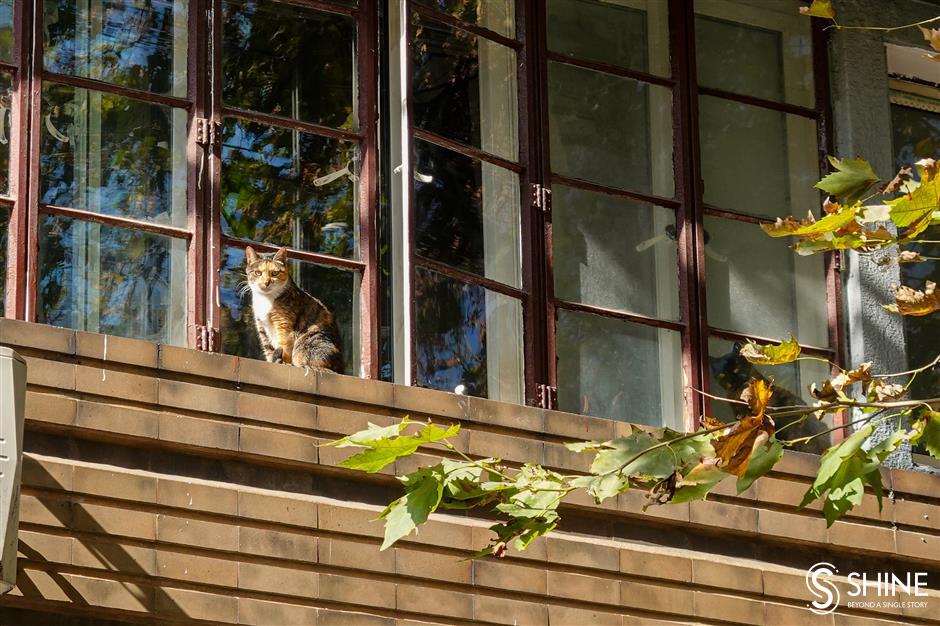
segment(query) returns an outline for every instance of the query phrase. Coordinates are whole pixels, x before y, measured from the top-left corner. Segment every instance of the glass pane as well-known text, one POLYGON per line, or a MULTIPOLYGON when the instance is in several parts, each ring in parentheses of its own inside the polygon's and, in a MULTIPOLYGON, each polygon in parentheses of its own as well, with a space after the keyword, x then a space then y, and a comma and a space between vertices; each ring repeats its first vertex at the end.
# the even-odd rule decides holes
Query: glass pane
POLYGON ((711 327, 768 338, 785 339, 793 335, 803 344, 824 347, 828 345, 827 322, 827 296, 823 255, 799 256, 789 249, 789 238, 771 239, 756 224, 706 217, 704 221, 708 320, 711 327))
POLYGON ((421 255, 473 273, 519 287, 521 282, 520 219, 519 179, 517 174, 499 167, 423 141, 417 140, 414 146, 416 170, 415 180, 416 234, 416 250, 421 255))
POLYGON ((552 224, 555 298, 664 319, 678 319, 678 272, 675 221, 673 210, 599 193, 555 185, 553 189, 552 224))
POLYGON ((356 31, 353 17, 321 12, 300 6, 252 0, 228 0, 223 3, 223 99, 226 105, 346 129, 354 129, 357 123, 355 83, 356 69, 355 49, 356 31))
POLYGON ((39 322, 76 329, 181 345, 186 345, 186 311, 187 253, 185 240, 54 216, 43 216, 40 223, 39 242, 39 270, 37 316, 39 322))
POLYGON ((814 187, 819 178, 816 125, 812 119, 703 95, 700 99, 700 136, 705 202, 713 206, 766 217, 803 216, 810 210, 817 212, 820 204, 819 193, 814 187))
POLYGON ((4 72, 0 72, 0 195, 8 196, 11 190, 10 183, 10 148, 11 144, 13 87, 11 74, 4 72))
POLYGON ((0 317, 3 317, 5 310, 5 299, 7 274, 8 244, 8 231, 10 218, 9 211, 0 207, 0 317))
POLYGON ((522 308, 519 300, 418 267, 415 271, 415 335, 417 366, 416 385, 454 392, 460 390, 465 394, 518 403, 523 401, 522 308))
POLYGON ((226 120, 222 132, 222 169, 221 184, 222 228, 226 235, 349 258, 357 256, 358 209, 356 202, 358 148, 356 144, 296 131, 236 120, 226 120))
POLYGON ((695 0, 697 14, 695 22, 696 58, 699 84, 706 86, 777 101, 784 101, 808 107, 814 107, 814 96, 811 21, 798 13, 803 3, 797 0, 695 0))
POLYGON ((616 319, 559 309, 556 326, 558 397, 560 409, 564 411, 656 426, 668 426, 677 430, 687 430, 682 407, 681 344, 678 332, 630 323, 616 319))
POLYGON ((0 60, 10 63, 14 62, 14 47, 15 43, 13 23, 13 18, 14 0, 0 0, 0 60))
POLYGON ((414 123, 416 127, 456 140, 513 161, 518 160, 517 83, 517 60, 514 50, 434 21, 419 19, 414 47, 412 101, 414 123))
POLYGON ((547 21, 548 47, 550 51, 585 60, 600 62, 628 69, 663 75, 670 75, 667 3, 660 0, 549 0, 547 21))
MULTIPOLYGON (((334 314, 340 334, 346 374, 359 374, 359 277, 358 273, 292 259, 288 263, 292 279, 299 287, 322 302, 334 314)), ((258 338, 251 305, 251 293, 247 286, 245 274, 245 254, 242 248, 226 247, 222 251, 220 292, 222 349, 224 353, 259 359, 264 359, 258 338)))
MULTIPOLYGON (((738 400, 751 379, 772 381, 774 389, 769 404, 772 408, 816 403, 816 399, 809 394, 809 385, 829 378, 830 370, 828 364, 815 360, 802 360, 792 363, 774 366, 751 364, 739 354, 740 343, 711 338, 709 344, 710 394, 738 400)), ((825 421, 819 421, 812 416, 795 425, 796 417, 779 417, 775 419, 779 439, 795 439, 818 434, 832 427, 832 416, 828 415, 825 421)), ((726 422, 742 417, 745 406, 711 400, 709 415, 726 422)), ((794 449, 819 454, 830 445, 830 435, 821 436, 794 449)))
POLYGON ((614 187, 672 198, 674 191, 672 147, 672 94, 670 89, 550 61, 548 75, 551 168, 554 173, 614 187))
MULTIPOLYGON (((891 111, 893 130, 893 144, 895 156, 895 169, 905 166, 910 166, 918 160, 925 158, 940 159, 940 112, 923 110, 892 104, 891 111)), ((920 178, 915 168, 912 168, 916 178, 920 178)), ((935 105, 940 111, 940 101, 936 101, 935 105)))
POLYGON ((44 68, 51 72, 74 75, 104 81, 123 86, 181 97, 187 96, 188 0, 44 0, 44 68))
POLYGON ((185 110, 130 99, 122 96, 63 85, 45 83, 43 89, 43 120, 40 151, 41 163, 40 197, 42 203, 68 207, 177 226, 186 226, 187 115, 185 110))
POLYGON ((461 20, 486 28, 506 37, 514 37, 515 23, 514 0, 412 0, 417 4, 437 9, 461 20))

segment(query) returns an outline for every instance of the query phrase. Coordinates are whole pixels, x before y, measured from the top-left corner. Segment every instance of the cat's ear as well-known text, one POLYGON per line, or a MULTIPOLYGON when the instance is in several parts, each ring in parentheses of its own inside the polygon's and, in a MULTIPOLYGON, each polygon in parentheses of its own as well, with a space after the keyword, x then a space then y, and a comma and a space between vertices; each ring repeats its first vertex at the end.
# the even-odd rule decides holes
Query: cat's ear
POLYGON ((287 256, 287 249, 282 246, 275 254, 272 259, 273 261, 282 263, 286 260, 287 256))
POLYGON ((249 246, 250 247, 246 247, 245 254, 246 260, 249 265, 257 261, 258 257, 257 253, 253 248, 249 246))

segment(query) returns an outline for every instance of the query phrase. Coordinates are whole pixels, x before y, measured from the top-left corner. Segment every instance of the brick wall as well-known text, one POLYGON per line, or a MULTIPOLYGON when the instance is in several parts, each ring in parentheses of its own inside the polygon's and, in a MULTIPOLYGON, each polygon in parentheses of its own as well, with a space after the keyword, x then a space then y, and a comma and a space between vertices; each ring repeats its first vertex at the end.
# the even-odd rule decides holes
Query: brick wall
MULTIPOLYGON (((774 472, 738 496, 731 481, 708 501, 641 510, 644 494, 631 492, 598 506, 585 496, 562 508, 563 530, 504 560, 460 560, 486 542, 488 520, 462 515, 436 515, 420 534, 379 553, 382 524, 370 521, 398 491, 391 470, 370 477, 336 467, 348 452, 315 444, 402 415, 463 424, 459 443, 473 454, 502 457, 510 462, 536 461, 569 473, 585 470, 589 457, 568 452, 561 442, 577 439, 605 439, 630 431, 626 424, 329 374, 307 374, 296 368, 0 319, 0 344, 14 347, 29 363, 18 588, 0 599, 0 623, 74 625, 123 623, 320 624, 648 624, 697 622, 739 624, 940 624, 940 479, 904 471, 885 471, 884 480, 892 494, 881 513, 869 494, 861 508, 828 530, 817 508, 795 510, 817 464, 813 456, 789 453, 774 472), (882 607, 818 617, 806 611, 805 568, 819 561, 834 563, 841 571, 928 571, 931 587, 927 609, 882 607)), ((421 458, 402 460, 394 471, 409 471, 421 458)))

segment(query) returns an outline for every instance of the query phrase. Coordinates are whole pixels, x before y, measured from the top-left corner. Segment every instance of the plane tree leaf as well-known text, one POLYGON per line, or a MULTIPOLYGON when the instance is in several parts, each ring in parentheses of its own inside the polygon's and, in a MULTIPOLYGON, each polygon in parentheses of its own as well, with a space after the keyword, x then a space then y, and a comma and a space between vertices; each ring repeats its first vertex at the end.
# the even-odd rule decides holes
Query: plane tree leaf
POLYGON ((874 185, 879 179, 869 162, 861 158, 848 158, 840 159, 829 155, 829 162, 836 170, 825 177, 817 183, 815 187, 839 198, 843 204, 852 204, 874 185))
POLYGON ((888 311, 906 316, 923 316, 928 315, 940 309, 940 294, 936 290, 936 283, 927 280, 923 291, 906 286, 896 287, 895 292, 895 303, 882 306, 888 311))
POLYGON ((406 536, 418 526, 426 522, 431 512, 436 510, 442 499, 444 482, 444 471, 440 464, 430 468, 422 468, 399 479, 405 486, 406 494, 393 502, 379 515, 379 519, 385 519, 385 531, 384 540, 380 550, 385 550, 400 539, 406 536))
POLYGON ((808 7, 800 7, 799 12, 803 15, 828 19, 834 19, 835 15, 832 3, 832 0, 813 0, 812 4, 808 7))
POLYGON ((800 347, 796 339, 792 336, 787 340, 775 345, 772 344, 762 345, 752 342, 748 342, 740 349, 739 354, 751 363, 756 364, 776 365, 788 363, 795 361, 800 353, 800 347))

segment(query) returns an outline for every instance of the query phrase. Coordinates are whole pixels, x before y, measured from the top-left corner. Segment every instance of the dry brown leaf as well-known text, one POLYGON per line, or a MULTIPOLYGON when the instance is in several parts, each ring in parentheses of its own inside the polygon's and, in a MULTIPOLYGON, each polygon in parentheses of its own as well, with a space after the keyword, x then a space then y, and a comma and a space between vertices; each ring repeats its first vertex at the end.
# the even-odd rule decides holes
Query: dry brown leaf
POLYGON ((931 158, 925 158, 915 162, 915 166, 920 174, 921 176, 922 182, 927 182, 933 179, 936 175, 938 171, 938 166, 936 160, 931 158))
POLYGON ((917 290, 906 286, 895 287, 895 304, 883 305, 886 310, 906 316, 924 316, 940 310, 940 294, 936 290, 936 283, 927 280, 924 291, 917 290))
POLYGON ((919 252, 908 250, 903 250, 899 252, 897 259, 898 263, 914 263, 926 261, 919 252))
POLYGON ((811 385, 810 392, 816 398, 825 402, 834 402, 843 394, 843 390, 847 387, 858 382, 867 382, 871 380, 871 362, 863 362, 857 368, 847 371, 843 370, 830 380, 824 381, 821 387, 817 388, 815 384, 811 385))
POLYGON ((929 29, 922 26, 918 26, 924 37, 924 38, 934 50, 940 52, 940 29, 929 29))
POLYGON ((884 402, 897 400, 906 395, 907 390, 903 385, 888 383, 879 379, 872 381, 869 387, 868 394, 869 399, 880 402, 884 402))
POLYGON ((909 166, 902 166, 895 177, 890 182, 886 184, 883 190, 883 194, 892 194, 900 192, 902 190, 902 186, 913 177, 913 169, 909 166))
POLYGON ((828 195, 824 201, 822 206, 824 213, 829 214, 836 213, 841 210, 842 206, 837 200, 834 196, 828 195))
POLYGON ((722 471, 742 477, 746 471, 755 444, 771 436, 774 431, 774 421, 763 413, 773 393, 772 388, 762 380, 751 380, 747 388, 741 395, 741 399, 747 402, 751 410, 751 414, 732 426, 729 431, 716 438, 712 443, 722 471))

